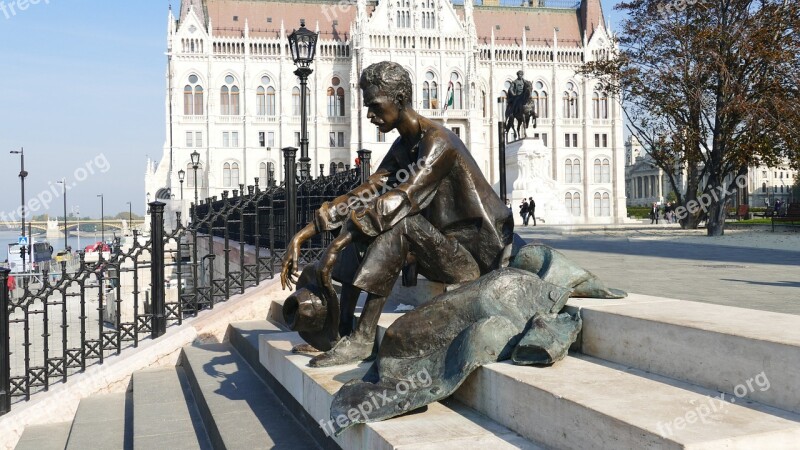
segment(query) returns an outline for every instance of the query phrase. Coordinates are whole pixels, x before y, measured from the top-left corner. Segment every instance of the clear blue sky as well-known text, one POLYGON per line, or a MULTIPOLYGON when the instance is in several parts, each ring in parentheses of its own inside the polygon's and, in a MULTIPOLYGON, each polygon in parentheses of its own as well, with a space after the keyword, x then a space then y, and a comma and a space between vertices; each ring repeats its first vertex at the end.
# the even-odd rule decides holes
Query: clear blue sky
MULTIPOLYGON (((104 194, 106 215, 127 211, 126 202, 132 201, 135 213, 142 214, 145 208, 144 177, 147 156, 160 160, 165 138, 164 103, 165 99, 166 41, 168 0, 39 0, 38 5, 28 2, 26 10, 18 9, 23 0, 0 0, 0 194, 0 213, 8 215, 17 210, 20 202, 19 179, 19 157, 8 152, 24 146, 26 169, 29 173, 26 183, 26 197, 48 199, 48 192, 62 190, 55 182, 65 176, 71 189, 67 192, 68 210, 79 204, 81 215, 100 216, 100 201, 96 194, 104 194)), ((47 209, 41 208, 32 214, 61 215, 64 203, 59 196, 47 209)), ((619 23, 611 0, 603 1, 606 14, 614 25, 619 23)), ((181 1, 173 0, 173 8, 177 11, 181 1)))
MULTIPOLYGON (((164 142, 165 52, 168 0, 107 1, 89 0, 43 0, 13 15, 10 6, 18 6, 20 0, 2 0, 6 6, 5 12, 0 6, 0 193, 0 211, 9 214, 20 206, 19 157, 8 152, 24 146, 26 169, 29 173, 26 183, 26 198, 31 198, 51 189, 51 185, 63 177, 77 184, 67 193, 68 209, 75 204, 80 206, 81 215, 100 216, 100 199, 95 195, 104 194, 106 215, 127 211, 126 201, 134 201, 134 211, 140 214, 144 212, 144 176, 147 154, 159 160, 164 142)), ((63 202, 59 197, 49 209, 50 215, 62 214, 63 202)))

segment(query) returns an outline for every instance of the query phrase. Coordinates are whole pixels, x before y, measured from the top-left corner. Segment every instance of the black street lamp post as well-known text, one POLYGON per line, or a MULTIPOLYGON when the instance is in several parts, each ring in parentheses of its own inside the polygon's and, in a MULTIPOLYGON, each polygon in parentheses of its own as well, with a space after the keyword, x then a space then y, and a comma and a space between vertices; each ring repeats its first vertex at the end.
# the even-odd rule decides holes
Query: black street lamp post
POLYGON ((307 105, 307 81, 308 77, 313 71, 310 66, 314 59, 316 50, 316 46, 318 37, 317 33, 312 32, 305 28, 305 21, 301 19, 300 29, 294 31, 288 37, 289 45, 294 63, 298 66, 294 73, 300 78, 301 94, 300 102, 301 108, 301 120, 300 151, 301 155, 299 159, 300 166, 301 180, 305 180, 309 178, 310 174, 310 159, 308 153, 307 118, 307 108, 311 105, 307 105))
POLYGON ((62 185, 63 206, 64 210, 64 249, 66 250, 68 246, 68 232, 67 211, 66 188, 66 178, 61 178, 63 179, 57 182, 57 183, 62 185))
POLYGON ((200 159, 200 155, 196 150, 190 154, 192 166, 194 174, 194 203, 196 208, 198 202, 198 182, 197 173, 199 166, 200 159))
POLYGON ((503 114, 505 113, 502 107, 504 98, 505 97, 498 97, 497 101, 499 110, 502 118, 498 123, 498 132, 499 180, 499 194, 504 203, 507 198, 506 169, 506 132, 503 114))
POLYGON ((186 172, 182 169, 178 171, 178 175, 180 184, 181 201, 182 200, 184 199, 183 192, 183 186, 185 178, 186 172))
MULTIPOLYGON (((101 199, 101 239, 103 243, 103 245, 105 244, 104 231, 104 194, 100 194, 96 196, 101 199)), ((102 250, 102 245, 101 247, 101 252, 102 250)))
MULTIPOLYGON (((19 175, 21 183, 21 235, 24 239, 26 237, 25 218, 25 185, 24 181, 28 174, 25 170, 24 165, 24 148, 20 148, 20 151, 10 151, 11 154, 20 154, 20 171, 19 175)), ((30 246, 26 246, 29 248, 21 250, 23 273, 26 268, 26 253, 30 254, 30 246)))
POLYGON ((129 210, 128 225, 130 229, 134 228, 132 226, 132 202, 128 201, 130 202, 126 202, 129 207, 129 210))

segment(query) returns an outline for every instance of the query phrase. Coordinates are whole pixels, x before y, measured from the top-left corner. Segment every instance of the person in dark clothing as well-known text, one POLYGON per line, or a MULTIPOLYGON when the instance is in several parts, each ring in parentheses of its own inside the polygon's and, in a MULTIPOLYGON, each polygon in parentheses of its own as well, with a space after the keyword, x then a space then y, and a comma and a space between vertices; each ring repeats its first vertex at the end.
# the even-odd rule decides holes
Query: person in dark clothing
POLYGON ((536 204, 532 197, 529 197, 528 208, 529 214, 529 218, 533 218, 533 225, 536 226, 536 221, 535 212, 536 204))
POLYGON ((659 209, 657 203, 653 202, 650 212, 651 224, 656 223, 654 224, 658 224, 659 216, 659 209))
POLYGON ((529 220, 529 205, 528 203, 524 198, 520 206, 520 214, 523 220, 523 225, 527 227, 529 220))

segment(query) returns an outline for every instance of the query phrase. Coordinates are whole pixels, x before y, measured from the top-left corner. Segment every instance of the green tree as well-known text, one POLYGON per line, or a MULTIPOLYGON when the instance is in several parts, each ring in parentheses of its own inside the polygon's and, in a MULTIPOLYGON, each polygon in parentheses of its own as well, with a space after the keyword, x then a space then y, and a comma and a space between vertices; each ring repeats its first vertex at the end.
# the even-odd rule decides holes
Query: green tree
POLYGON ((582 72, 603 78, 607 90, 619 93, 630 130, 667 175, 680 205, 693 206, 698 199, 707 206, 691 209, 679 219, 683 228, 696 228, 700 221, 706 220, 708 235, 723 235, 726 203, 736 189, 736 177, 746 174, 749 166, 778 165, 785 156, 797 162, 796 149, 800 148, 797 75, 800 71, 800 36, 796 32, 800 19, 798 3, 781 0, 708 0, 691 5, 661 0, 631 0, 616 6, 630 16, 623 24, 619 39, 619 53, 606 60, 588 63, 582 72), (681 190, 679 177, 684 177, 686 191, 681 190))

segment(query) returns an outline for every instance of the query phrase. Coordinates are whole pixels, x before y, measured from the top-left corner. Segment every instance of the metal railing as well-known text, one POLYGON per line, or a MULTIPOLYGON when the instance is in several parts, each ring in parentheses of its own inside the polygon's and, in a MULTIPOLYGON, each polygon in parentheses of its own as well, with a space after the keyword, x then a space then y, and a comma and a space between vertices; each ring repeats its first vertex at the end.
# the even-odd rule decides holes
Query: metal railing
MULTIPOLYGON (((336 173, 333 165, 328 176, 296 180, 295 148, 285 148, 285 184, 259 187, 257 178, 254 185, 223 194, 221 200, 209 199, 191 207, 191 219, 185 227, 178 212, 175 229, 165 230, 164 203, 150 202, 151 235, 145 236, 136 231, 125 246, 116 241, 111 254, 80 255, 76 263, 59 262, 56 277, 51 265, 35 282, 25 277, 13 296, 8 288, 9 269, 0 270, 0 339, 0 415, 9 412, 14 400, 26 400, 94 364, 102 364, 105 358, 129 347, 137 347, 143 339, 162 337, 168 326, 179 325, 185 320, 275 275, 290 239, 299 227, 311 221, 315 212, 323 202, 347 193, 367 179, 370 173, 370 151, 359 151, 361 167, 336 173)), ((308 241, 301 250, 302 263, 311 263, 319 257, 333 237, 327 233, 308 241)))

